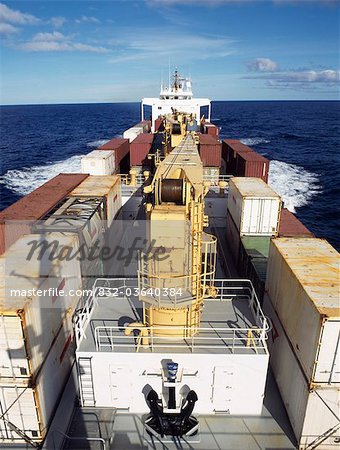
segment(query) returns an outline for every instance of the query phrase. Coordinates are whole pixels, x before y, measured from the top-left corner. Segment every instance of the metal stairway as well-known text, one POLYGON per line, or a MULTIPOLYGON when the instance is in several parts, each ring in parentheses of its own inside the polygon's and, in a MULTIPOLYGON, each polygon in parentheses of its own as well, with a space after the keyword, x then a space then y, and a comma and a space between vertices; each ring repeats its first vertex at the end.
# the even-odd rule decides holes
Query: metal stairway
POLYGON ((80 357, 78 361, 78 373, 80 392, 81 402, 83 407, 91 407, 95 406, 95 400, 93 380, 91 358, 80 357))

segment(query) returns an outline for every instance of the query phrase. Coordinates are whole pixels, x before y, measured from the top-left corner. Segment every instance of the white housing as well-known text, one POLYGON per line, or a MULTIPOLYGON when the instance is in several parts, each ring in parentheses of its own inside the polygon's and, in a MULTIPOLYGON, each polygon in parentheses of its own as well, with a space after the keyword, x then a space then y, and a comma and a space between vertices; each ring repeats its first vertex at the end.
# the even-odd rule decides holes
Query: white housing
POLYGON ((276 236, 278 232, 279 218, 281 207, 281 197, 273 191, 263 180, 256 178, 241 177, 239 178, 232 178, 229 183, 228 206, 228 210, 235 224, 241 235, 259 235, 276 236))
POLYGON ((81 169, 82 173, 87 173, 91 175, 112 175, 115 171, 115 151, 94 150, 85 156, 81 160, 81 169))

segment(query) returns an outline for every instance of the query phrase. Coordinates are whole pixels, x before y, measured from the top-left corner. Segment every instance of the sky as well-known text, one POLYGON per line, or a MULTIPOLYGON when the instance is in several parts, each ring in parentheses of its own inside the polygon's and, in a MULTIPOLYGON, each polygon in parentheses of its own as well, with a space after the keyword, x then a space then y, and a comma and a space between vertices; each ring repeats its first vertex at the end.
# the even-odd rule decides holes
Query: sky
POLYGON ((340 75, 339 68, 339 20, 340 2, 335 0, 134 0, 4 1, 0 0, 1 104, 81 103, 138 101, 143 97, 154 97, 159 95, 160 82, 168 80, 168 68, 177 68, 182 75, 191 76, 194 95, 219 100, 339 100, 340 75))

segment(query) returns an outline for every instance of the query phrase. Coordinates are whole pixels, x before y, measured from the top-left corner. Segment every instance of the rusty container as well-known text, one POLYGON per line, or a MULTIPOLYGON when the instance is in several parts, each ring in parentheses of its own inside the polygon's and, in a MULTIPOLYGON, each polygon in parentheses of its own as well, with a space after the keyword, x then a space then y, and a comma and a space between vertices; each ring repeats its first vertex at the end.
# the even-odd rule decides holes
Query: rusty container
POLYGON ((157 131, 162 132, 160 131, 164 131, 164 119, 162 118, 157 118, 155 121, 155 132, 157 131))
POLYGON ((50 211, 74 189, 89 176, 86 174, 59 174, 41 186, 1 212, 0 213, 0 255, 23 235, 30 233, 31 227, 34 222, 42 217, 50 211))
POLYGON ((254 152, 251 148, 242 143, 238 140, 231 139, 227 139, 222 141, 222 157, 226 163, 226 173, 236 175, 236 160, 237 154, 241 153, 254 152))
POLYGON ((218 138, 219 136, 219 128, 215 125, 211 123, 205 121, 203 129, 205 131, 202 131, 206 134, 214 136, 218 138))
POLYGON ((221 145, 215 136, 210 135, 206 134, 199 134, 199 151, 202 162, 205 167, 220 167, 221 163, 221 145))
POLYGON ((138 135, 130 144, 130 164, 133 168, 133 166, 142 166, 147 163, 147 156, 151 149, 153 143, 154 135, 152 134, 143 133, 138 135))
POLYGON ((128 154, 130 150, 130 146, 129 139, 118 138, 114 138, 109 141, 103 145, 98 148, 98 150, 102 150, 113 151, 115 152, 115 167, 116 173, 118 173, 120 164, 123 158, 128 154))
POLYGON ((235 175, 239 177, 251 177, 260 178, 267 183, 268 181, 269 164, 269 160, 261 155, 257 154, 256 152, 250 151, 251 152, 245 151, 247 152, 237 153, 236 162, 235 175))
POLYGON ((314 237, 313 233, 309 231, 301 221, 292 213, 288 209, 284 208, 281 211, 279 226, 279 237, 314 237))

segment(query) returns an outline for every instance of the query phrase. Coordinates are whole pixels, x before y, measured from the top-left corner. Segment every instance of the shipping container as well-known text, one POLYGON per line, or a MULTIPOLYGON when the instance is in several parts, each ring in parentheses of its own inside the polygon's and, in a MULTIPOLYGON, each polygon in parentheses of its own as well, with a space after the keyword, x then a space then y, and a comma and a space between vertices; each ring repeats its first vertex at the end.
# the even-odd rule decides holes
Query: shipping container
POLYGON ((57 232, 68 233, 75 233, 78 237, 82 253, 80 260, 81 266, 81 272, 83 280, 84 288, 89 289, 93 284, 96 278, 103 276, 103 267, 102 260, 96 256, 101 249, 104 243, 104 232, 106 229, 106 203, 103 197, 93 197, 89 198, 77 197, 69 197, 53 211, 35 223, 33 227, 36 232, 45 233, 57 232), (95 248, 99 250, 93 254, 95 248))
POLYGON ((219 128, 215 125, 211 123, 207 122, 204 122, 203 129, 203 133, 214 136, 218 138, 219 134, 219 128))
POLYGON ((115 164, 115 151, 95 150, 81 158, 81 167, 82 173, 86 173, 92 175, 110 175, 114 173, 116 169, 115 164))
POLYGON ((249 152, 254 152, 251 148, 242 143, 238 140, 222 140, 222 157, 226 163, 226 173, 236 175, 236 158, 238 153, 249 152))
POLYGON ((123 136, 124 139, 128 139, 130 143, 140 134, 142 134, 144 131, 143 126, 134 126, 124 131, 123 136))
POLYGON ((104 217, 107 222, 107 227, 109 227, 116 216, 122 205, 121 192, 121 182, 119 176, 111 175, 109 176, 90 176, 74 190, 70 194, 71 197, 88 198, 97 198, 101 197, 105 200, 104 209, 104 217))
MULTIPOLYGON (((1 378, 0 385, 0 401, 1 411, 4 415, 5 420, 0 420, 0 443, 24 443, 24 439, 8 426, 8 421, 12 423, 28 437, 35 442, 41 442, 45 436, 52 420, 73 364, 75 351, 71 327, 67 330, 65 326, 58 334, 50 349, 38 374, 33 377, 27 377, 26 383, 23 383, 21 378, 14 377, 11 383, 9 378, 1 378)), ((12 358, 12 364, 18 363, 22 365, 25 363, 24 358, 19 362, 15 348, 10 354, 12 358)), ((25 343, 23 339, 19 342, 21 347, 25 347, 25 343)), ((15 320, 15 317, 4 317, 9 320, 15 320)))
POLYGON ((295 215, 286 208, 282 208, 280 216, 279 231, 279 237, 314 237, 313 233, 308 230, 299 220, 295 215))
POLYGON ((239 152, 236 157, 236 163, 235 176, 256 177, 260 178, 267 183, 268 182, 269 164, 269 160, 255 152, 239 152))
POLYGON ((152 147, 154 138, 153 134, 142 134, 138 136, 134 140, 130 145, 130 164, 133 168, 133 166, 143 166, 143 164, 147 163, 147 156, 150 151, 152 147))
POLYGON ((118 173, 120 169, 121 162, 125 156, 129 154, 130 148, 130 146, 129 139, 118 138, 114 138, 107 142, 103 145, 98 148, 98 150, 114 151, 115 155, 115 169, 116 173, 118 173))
POLYGON ((71 318, 77 304, 81 296, 82 283, 80 266, 80 262, 76 256, 79 249, 79 241, 76 235, 64 235, 60 233, 50 233, 49 235, 33 234, 22 237, 5 252, 0 258, 0 312, 2 316, 0 323, 2 346, 0 347, 1 361, 16 361, 15 365, 0 365, 0 378, 7 377, 25 378, 38 373, 56 338, 63 328, 68 332, 72 329, 71 318), (24 347, 18 344, 23 337, 25 341, 24 347), (5 340, 10 336, 9 343, 5 340))
POLYGON ((154 131, 156 132, 160 132, 164 131, 164 118, 158 118, 155 120, 154 131))
POLYGON ((240 245, 241 241, 239 232, 234 222, 232 217, 228 211, 227 215, 226 226, 226 235, 228 248, 232 255, 235 267, 237 267, 239 259, 240 245))
MULTIPOLYGON (((309 379, 307 379, 299 361, 296 356, 295 351, 277 314, 267 294, 264 294, 263 313, 270 319, 271 327, 267 340, 270 356, 270 364, 293 429, 298 442, 298 448, 302 450, 322 436, 338 423, 337 417, 340 406, 339 384, 326 384, 311 388, 309 379)), ((340 431, 325 437, 325 440, 310 448, 327 449, 336 449, 340 431)))
POLYGON ((221 145, 217 139, 213 136, 204 134, 199 134, 199 153, 204 166, 213 167, 221 167, 221 145))
POLYGON ((340 372, 336 362, 339 355, 340 312, 339 297, 339 253, 325 240, 314 238, 279 238, 271 240, 267 271, 266 290, 291 343, 295 353, 307 378, 313 384, 321 385, 331 382, 340 384, 340 372))
POLYGON ((89 176, 85 174, 60 174, 50 180, 0 213, 0 255, 21 236, 30 233, 32 224, 52 209, 77 186, 89 176))
POLYGON ((228 210, 232 217, 235 223, 240 235, 264 235, 273 236, 277 235, 281 205, 281 197, 273 191, 264 181, 257 178, 241 178, 232 178, 229 183, 228 204, 228 210))

